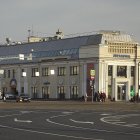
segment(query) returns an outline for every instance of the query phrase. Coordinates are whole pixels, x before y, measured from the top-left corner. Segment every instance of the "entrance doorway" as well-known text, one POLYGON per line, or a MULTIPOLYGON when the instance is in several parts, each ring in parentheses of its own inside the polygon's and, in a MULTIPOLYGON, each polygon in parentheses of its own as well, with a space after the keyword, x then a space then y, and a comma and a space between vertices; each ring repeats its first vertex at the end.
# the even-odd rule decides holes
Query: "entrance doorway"
POLYGON ((117 87, 117 100, 126 100, 126 84, 124 83, 120 83, 122 84, 118 84, 117 87))

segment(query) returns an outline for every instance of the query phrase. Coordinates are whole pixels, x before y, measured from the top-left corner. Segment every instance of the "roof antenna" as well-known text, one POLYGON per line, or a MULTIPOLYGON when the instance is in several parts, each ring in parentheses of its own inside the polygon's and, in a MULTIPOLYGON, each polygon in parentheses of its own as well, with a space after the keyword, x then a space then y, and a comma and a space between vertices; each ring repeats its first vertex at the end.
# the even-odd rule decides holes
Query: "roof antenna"
POLYGON ((31 31, 32 30, 28 29, 28 37, 32 36, 31 35, 31 31))
POLYGON ((34 32, 33 30, 33 26, 32 24, 31 36, 33 36, 34 32))

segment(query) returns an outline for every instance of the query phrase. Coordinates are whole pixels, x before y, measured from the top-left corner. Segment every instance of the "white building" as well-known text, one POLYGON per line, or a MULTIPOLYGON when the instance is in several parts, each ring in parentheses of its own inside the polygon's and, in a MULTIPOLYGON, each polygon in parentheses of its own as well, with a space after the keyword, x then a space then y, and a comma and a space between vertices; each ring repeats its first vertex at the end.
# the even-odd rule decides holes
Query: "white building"
POLYGON ((102 31, 98 33, 99 34, 71 38, 55 40, 46 41, 42 42, 35 42, 24 44, 10 45, 4 46, 0 46, 0 69, 4 70, 4 73, 1 77, 1 88, 3 93, 9 92, 13 92, 15 94, 28 94, 32 98, 69 99, 77 99, 83 97, 87 92, 88 96, 92 96, 91 79, 94 79, 94 91, 101 91, 106 93, 107 97, 117 100, 130 100, 130 91, 134 90, 138 94, 139 77, 139 73, 140 51, 140 47, 138 43, 133 40, 130 35, 123 34, 118 31, 102 31))

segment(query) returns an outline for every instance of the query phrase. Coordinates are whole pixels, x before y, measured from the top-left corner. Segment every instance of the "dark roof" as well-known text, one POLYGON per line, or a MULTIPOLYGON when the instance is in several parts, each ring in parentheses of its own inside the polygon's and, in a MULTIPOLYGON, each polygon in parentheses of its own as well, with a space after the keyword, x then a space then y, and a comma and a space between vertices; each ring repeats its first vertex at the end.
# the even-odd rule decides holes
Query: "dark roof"
POLYGON ((94 44, 99 44, 101 41, 101 35, 91 35, 89 36, 83 36, 71 38, 62 39, 58 40, 55 40, 43 42, 38 42, 23 44, 12 45, 6 46, 1 46, 0 49, 0 57, 3 56, 7 56, 21 54, 26 54, 30 53, 32 49, 36 52, 41 51, 51 51, 60 50, 76 48, 78 49, 82 46, 94 44))
MULTIPOLYGON (((54 40, 43 42, 38 42, 22 44, 10 45, 0 46, 0 64, 4 64, 23 63, 27 63, 27 59, 28 61, 29 59, 33 61, 30 61, 31 62, 35 62, 39 60, 38 58, 46 58, 46 57, 51 59, 51 57, 57 57, 55 56, 66 57, 66 55, 69 59, 72 58, 72 59, 79 58, 79 48, 83 46, 92 45, 100 44, 101 43, 102 35, 98 34, 97 35, 81 36, 72 38, 68 38, 64 39, 54 40), (19 59, 19 54, 24 54, 25 59, 21 62, 19 59), (32 55, 30 59, 30 54, 32 55)), ((29 60, 28 62, 29 63, 29 60)))

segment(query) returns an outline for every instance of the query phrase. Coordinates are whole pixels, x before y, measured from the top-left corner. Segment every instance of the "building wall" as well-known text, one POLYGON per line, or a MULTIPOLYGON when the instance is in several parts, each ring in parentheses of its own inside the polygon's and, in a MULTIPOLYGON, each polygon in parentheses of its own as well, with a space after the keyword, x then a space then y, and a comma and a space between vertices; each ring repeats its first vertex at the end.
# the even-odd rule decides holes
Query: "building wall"
MULTIPOLYGON (((70 92, 71 94, 71 87, 76 86, 78 87, 78 98, 82 97, 87 92, 90 97, 92 95, 88 80, 90 75, 86 73, 92 68, 86 69, 88 68, 88 64, 92 64, 95 71, 95 91, 103 92, 107 93, 106 94, 108 98, 108 85, 112 85, 112 90, 111 97, 116 99, 117 101, 117 85, 122 82, 126 84, 127 87, 126 100, 130 100, 130 89, 131 85, 134 85, 135 89, 136 93, 137 92, 138 86, 137 87, 138 82, 136 76, 137 78, 137 72, 135 76, 136 77, 131 77, 131 66, 135 66, 135 62, 133 60, 127 59, 123 59, 109 58, 105 58, 105 54, 104 57, 98 58, 85 58, 75 60, 59 61, 46 62, 42 62, 31 64, 32 63, 27 64, 13 65, 5 65, 1 68, 5 70, 6 70, 6 78, 3 78, 2 85, 3 88, 7 87, 7 92, 11 92, 10 82, 13 77, 12 74, 13 68, 15 71, 15 78, 17 82, 17 86, 16 89, 20 95, 22 92, 20 87, 24 87, 24 92, 25 94, 29 94, 32 98, 35 98, 32 92, 32 87, 35 87, 37 91, 36 90, 37 94, 36 98, 43 98, 42 95, 42 87, 47 88, 45 87, 49 87, 49 98, 59 99, 58 98, 58 87, 64 86, 65 92, 65 99, 70 99, 71 97, 70 92), (122 77, 117 77, 117 66, 127 66, 127 76, 126 78, 122 77), (66 75, 64 76, 58 76, 58 67, 66 67, 66 75), (78 68, 78 74, 76 75, 70 75, 70 66, 77 66, 78 68), (32 68, 38 68, 40 73, 40 77, 32 77, 32 68), (48 67, 49 69, 49 75, 47 76, 42 76, 42 68, 44 67, 48 67), (112 64, 113 68, 112 77, 108 77, 108 66, 112 64), (27 77, 23 77, 21 72, 22 68, 27 73, 27 77), (9 78, 7 77, 8 71, 9 70, 11 71, 11 75, 9 78), (54 75, 50 75, 50 70, 54 70, 55 74, 54 75), (50 82, 50 85, 43 85, 46 81, 50 82)), ((138 66, 136 66, 136 71, 138 68, 138 66)))
POLYGON ((92 45, 82 46, 78 48, 79 54, 79 59, 77 55, 77 57, 73 58, 69 55, 69 56, 55 56, 61 58, 58 60, 56 60, 54 55, 50 60, 42 61, 46 58, 37 58, 36 63, 32 63, 32 59, 31 61, 26 63, 22 63, 5 65, 1 65, 1 69, 6 70, 6 76, 2 80, 2 87, 8 91, 6 92, 11 92, 10 80, 15 78, 17 82, 16 89, 20 95, 23 91, 23 93, 28 94, 33 98, 43 98, 42 89, 48 90, 49 98, 57 99, 60 97, 59 90, 63 90, 61 91, 64 92, 65 99, 69 99, 74 97, 74 99, 83 97, 87 92, 90 97, 92 93, 91 88, 89 81, 90 79, 89 71, 94 68, 95 72, 95 84, 94 91, 105 92, 108 98, 110 87, 111 89, 111 98, 118 99, 118 89, 120 85, 125 85, 126 89, 126 100, 130 100, 130 94, 131 86, 134 86, 135 92, 138 92, 138 65, 140 61, 140 47, 137 43, 133 42, 127 38, 124 41, 121 35, 121 41, 119 41, 119 35, 117 34, 117 40, 113 40, 115 39, 114 35, 106 35, 99 45, 92 45), (127 77, 117 76, 117 66, 127 66, 127 77), (58 67, 66 67, 66 74, 62 76, 58 75, 58 67), (49 75, 47 76, 42 76, 42 67, 49 67, 49 75), (40 74, 39 77, 35 76, 32 76, 32 68, 37 68, 40 74), (77 73, 71 76, 71 69, 70 71, 71 66, 77 66, 77 73), (108 67, 111 65, 113 68, 111 76, 108 76, 108 67), (135 68, 135 75, 133 78, 131 75, 131 68, 133 65, 135 68), (22 76, 22 68, 27 74, 26 78, 22 76), (54 70, 55 74, 51 75, 50 70, 54 70), (93 68, 89 68, 87 64, 92 64, 93 68), (9 69, 11 73, 10 77, 7 76, 9 69), (15 77, 12 76, 13 69, 15 72, 15 77), (48 82, 51 84, 45 85, 44 83, 48 82), (63 57, 68 59, 62 60, 63 57), (107 41, 106 38, 110 38, 107 41), (74 95, 71 93, 75 93, 74 95), (24 92, 23 90, 24 87, 24 92))

